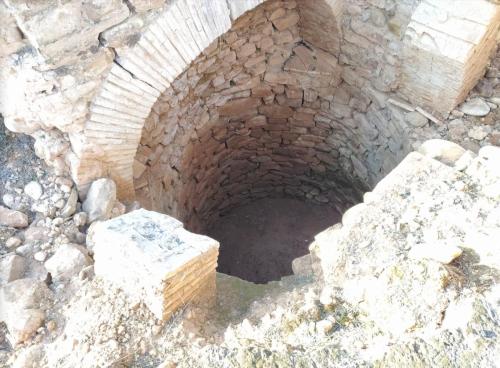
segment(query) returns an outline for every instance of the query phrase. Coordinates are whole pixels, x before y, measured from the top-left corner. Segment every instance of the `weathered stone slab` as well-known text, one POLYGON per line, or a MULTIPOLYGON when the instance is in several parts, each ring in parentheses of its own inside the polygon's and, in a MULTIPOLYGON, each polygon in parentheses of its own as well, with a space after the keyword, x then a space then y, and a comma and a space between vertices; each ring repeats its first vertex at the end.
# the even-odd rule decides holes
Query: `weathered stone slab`
POLYGON ((417 7, 407 28, 404 39, 402 78, 402 92, 413 104, 422 106, 433 113, 442 116, 449 112, 458 104, 463 101, 468 93, 483 74, 489 59, 496 46, 496 38, 498 22, 500 18, 500 8, 488 0, 479 0, 472 2, 462 1, 458 3, 443 1, 425 0, 417 7))
POLYGON ((194 234, 184 229, 181 222, 169 216, 141 209, 105 222, 96 223, 89 232, 88 245, 93 249, 95 261, 95 273, 123 290, 132 297, 138 298, 145 303, 158 319, 167 319, 182 305, 197 300, 213 290, 219 242, 205 236, 194 234))

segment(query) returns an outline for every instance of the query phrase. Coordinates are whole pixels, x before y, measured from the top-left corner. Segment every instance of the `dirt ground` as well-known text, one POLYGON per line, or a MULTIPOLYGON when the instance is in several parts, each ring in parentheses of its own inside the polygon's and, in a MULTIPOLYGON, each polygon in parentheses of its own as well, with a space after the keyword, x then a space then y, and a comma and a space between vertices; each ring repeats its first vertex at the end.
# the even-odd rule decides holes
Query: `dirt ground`
POLYGON ((262 199, 236 209, 216 222, 212 228, 207 230, 208 235, 221 242, 218 271, 227 274, 238 277, 251 282, 260 283, 277 280, 293 273, 291 264, 294 259, 308 253, 308 248, 315 235, 340 220, 340 214, 334 209, 329 206, 316 204, 294 199, 282 198, 280 199, 262 199))
POLYGON ((3 123, 3 118, 0 114, 0 199, 3 196, 7 182, 9 182, 20 188, 29 182, 37 179, 35 168, 44 166, 34 152, 33 145, 34 140, 30 137, 26 135, 12 133, 7 131, 3 123))

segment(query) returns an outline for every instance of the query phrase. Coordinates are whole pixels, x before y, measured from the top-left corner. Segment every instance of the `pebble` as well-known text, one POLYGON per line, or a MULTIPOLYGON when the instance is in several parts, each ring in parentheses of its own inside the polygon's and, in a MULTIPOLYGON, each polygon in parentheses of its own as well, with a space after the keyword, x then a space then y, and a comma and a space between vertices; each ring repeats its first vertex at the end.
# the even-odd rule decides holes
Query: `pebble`
POLYGON ((57 327, 57 325, 55 321, 53 320, 51 320, 47 322, 46 326, 48 331, 51 332, 55 331, 57 327))
POLYGON ((3 225, 16 228, 24 228, 28 226, 28 216, 24 213, 6 208, 7 207, 0 206, 0 225, 3 225))
POLYGON ((47 254, 46 252, 42 250, 43 251, 39 251, 34 254, 34 258, 36 261, 43 262, 47 258, 47 254))
POLYGON ((480 98, 474 98, 464 103, 460 106, 460 110, 464 113, 471 116, 476 116, 480 117, 485 116, 490 112, 490 106, 484 101, 480 98))
POLYGON ((84 226, 87 222, 87 215, 85 212, 82 212, 75 214, 73 217, 74 224, 78 227, 84 226))
POLYGON ((415 127, 423 127, 427 125, 428 123, 428 119, 424 116, 418 112, 414 111, 415 112, 410 112, 405 115, 405 120, 410 124, 415 127))
POLYGON ((475 126, 477 127, 473 127, 468 133, 468 136, 473 139, 480 141, 487 137, 488 133, 489 133, 484 127, 480 126, 475 126))
POLYGON ((15 251, 17 255, 18 254, 24 256, 26 256, 33 252, 33 244, 28 243, 18 247, 15 251))
POLYGON ((2 200, 6 207, 12 208, 14 206, 15 202, 15 198, 12 194, 8 193, 4 195, 3 194, 2 200))
POLYGON ((10 237, 6 242, 5 244, 7 248, 11 249, 16 248, 22 244, 22 240, 20 238, 16 237, 10 237))
POLYGON ((24 187, 24 191, 26 195, 27 195, 32 199, 36 201, 37 200, 42 196, 43 192, 42 186, 37 182, 35 181, 31 181, 24 187))

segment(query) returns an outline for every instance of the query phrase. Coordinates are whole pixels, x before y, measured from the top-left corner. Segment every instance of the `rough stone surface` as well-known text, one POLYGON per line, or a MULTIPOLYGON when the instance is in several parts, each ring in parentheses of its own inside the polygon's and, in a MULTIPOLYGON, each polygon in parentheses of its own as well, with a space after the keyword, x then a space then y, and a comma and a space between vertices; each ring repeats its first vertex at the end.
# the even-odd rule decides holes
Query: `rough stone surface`
POLYGON ((82 209, 87 213, 89 223, 98 220, 106 220, 110 218, 116 199, 116 186, 113 180, 104 178, 94 181, 91 185, 86 198, 82 205, 82 209))
MULTIPOLYGON (((465 291, 455 278, 455 272, 466 272, 476 266, 469 257, 473 254, 479 254, 482 263, 490 267, 498 261, 489 239, 499 232, 496 211, 498 204, 495 200, 487 199, 490 194, 483 181, 497 180, 499 173, 498 166, 487 165, 481 173, 473 172, 463 174, 450 167, 416 153, 412 153, 368 195, 355 216, 342 221, 342 226, 333 227, 318 235, 313 246, 321 260, 327 284, 341 288, 341 297, 355 304, 362 300, 361 309, 373 319, 381 329, 396 336, 415 328, 423 330, 437 328, 450 303, 465 291), (474 214, 479 205, 487 213, 484 224, 474 214), (365 226, 362 224, 370 224, 372 231, 360 233, 352 230, 365 226), (385 227, 393 223, 399 230, 395 233, 385 227), (446 268, 440 263, 449 263, 455 259, 453 268, 446 268), (406 193, 404 199, 394 200, 402 190, 406 193), (482 236, 477 232, 480 227, 489 234, 482 236), (377 269, 383 270, 379 275, 377 269)), ((493 271, 489 268, 478 273, 467 282, 472 290, 481 283, 481 277, 493 271)), ((477 157, 469 168, 481 166, 484 160, 477 157)), ((493 154, 497 154, 498 148, 492 148, 493 154)))
POLYGON ((131 296, 142 300, 158 319, 168 319, 179 307, 197 299, 204 294, 212 292, 219 244, 215 241, 205 236, 193 234, 184 229, 181 222, 168 216, 144 210, 138 210, 105 222, 101 222, 92 227, 88 239, 94 253, 96 275, 108 280, 131 296))
MULTIPOLYGON (((442 116, 448 114, 456 105, 464 100, 468 93, 484 73, 488 61, 495 49, 497 28, 500 17, 500 12, 497 5, 486 0, 478 0, 474 2, 462 2, 460 6, 454 6, 453 2, 448 0, 442 1, 424 0, 417 5, 411 16, 411 20, 406 27, 398 27, 397 31, 404 34, 403 63, 401 80, 402 92, 413 103, 442 116), (425 75, 435 75, 426 79, 425 75)), ((486 113, 484 103, 477 104, 477 100, 464 105, 472 115, 486 113)))

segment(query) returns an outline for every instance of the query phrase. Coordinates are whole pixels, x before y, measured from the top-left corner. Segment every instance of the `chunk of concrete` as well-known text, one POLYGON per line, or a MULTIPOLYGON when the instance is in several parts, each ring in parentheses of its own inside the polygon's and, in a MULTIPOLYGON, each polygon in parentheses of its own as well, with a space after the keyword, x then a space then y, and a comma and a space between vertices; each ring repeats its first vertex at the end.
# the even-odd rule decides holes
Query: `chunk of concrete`
POLYGON ((140 298, 158 318, 167 320, 173 312, 186 303, 202 299, 213 291, 219 243, 208 237, 191 233, 183 228, 182 223, 169 216, 141 209, 104 222, 93 223, 87 238, 88 245, 93 249, 95 262, 95 274, 111 282, 134 298, 140 298))

